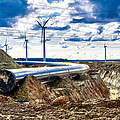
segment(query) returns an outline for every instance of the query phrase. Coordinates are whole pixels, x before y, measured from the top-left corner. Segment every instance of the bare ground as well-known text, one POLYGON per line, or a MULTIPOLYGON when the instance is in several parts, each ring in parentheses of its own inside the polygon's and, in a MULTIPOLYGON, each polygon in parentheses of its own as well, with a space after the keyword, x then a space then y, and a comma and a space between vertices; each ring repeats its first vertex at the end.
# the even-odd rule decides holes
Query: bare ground
MULTIPOLYGON (((46 78, 53 81, 51 82, 46 82, 44 85, 35 78, 33 76, 31 80, 31 76, 22 81, 22 83, 17 84, 17 86, 12 93, 7 94, 7 96, 1 94, 0 97, 0 120, 92 120, 120 120, 120 100, 119 96, 116 100, 110 100, 109 97, 109 90, 104 83, 97 75, 93 73, 90 73, 86 75, 78 74, 70 75, 70 77, 64 78, 58 77, 60 76, 48 78, 46 78)), ((118 80, 114 82, 114 83, 118 85, 117 82, 119 81, 120 63, 88 63, 91 69, 97 69, 101 71, 103 70, 102 74, 105 73, 104 78, 110 77, 109 81, 117 78, 118 80), (113 78, 112 73, 114 73, 114 77, 113 78)), ((0 70, 1 69, 15 68, 19 67, 5 52, 1 50, 0 56, 1 64, 0 70)), ((25 66, 28 67, 37 67, 37 65, 31 65, 29 66, 25 66)), ((105 79, 105 83, 107 83, 107 79, 105 79)))
POLYGON ((116 100, 111 100, 113 101, 103 99, 99 100, 85 101, 81 103, 67 103, 62 106, 53 106, 45 104, 33 105, 28 102, 17 102, 14 100, 8 97, 2 96, 0 96, 0 119, 3 120, 69 120, 91 120, 89 119, 96 120, 119 120, 120 118, 120 99, 116 100))

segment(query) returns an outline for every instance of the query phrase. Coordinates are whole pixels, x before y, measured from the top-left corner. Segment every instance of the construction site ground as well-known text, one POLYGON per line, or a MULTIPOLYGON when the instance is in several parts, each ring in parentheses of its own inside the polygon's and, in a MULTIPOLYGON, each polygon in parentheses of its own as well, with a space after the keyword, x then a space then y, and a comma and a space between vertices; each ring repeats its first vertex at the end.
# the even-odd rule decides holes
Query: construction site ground
MULTIPOLYGON (((5 94, 1 93, 0 96, 0 120, 120 120, 120 91, 119 93, 120 87, 120 63, 84 63, 90 65, 90 71, 83 73, 79 72, 72 74, 68 74, 61 76, 57 76, 55 75, 46 77, 46 78, 39 79, 33 76, 26 76, 26 78, 16 82, 14 89, 10 92, 5 94), (39 82, 41 81, 47 81, 45 82, 39 82)), ((28 66, 20 65, 16 64, 5 52, 0 50, 2 52, 0 53, 2 68, 0 69, 5 69, 23 67, 37 67, 37 65, 32 65, 28 66)))
POLYGON ((120 99, 116 100, 105 100, 103 99, 99 100, 85 101, 81 103, 77 103, 71 104, 72 103, 67 103, 63 106, 53 106, 45 104, 34 105, 29 103, 29 102, 16 101, 9 97, 3 96, 1 94, 0 99, 0 119, 3 120, 92 120, 120 120, 120 99))

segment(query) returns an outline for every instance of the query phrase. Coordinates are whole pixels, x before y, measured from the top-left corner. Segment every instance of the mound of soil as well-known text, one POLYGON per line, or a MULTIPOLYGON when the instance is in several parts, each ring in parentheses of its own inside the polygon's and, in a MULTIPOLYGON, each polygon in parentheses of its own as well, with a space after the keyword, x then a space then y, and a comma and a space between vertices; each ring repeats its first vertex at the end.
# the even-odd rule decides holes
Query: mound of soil
POLYGON ((85 73, 83 74, 79 73, 81 74, 76 74, 59 77, 55 76, 50 76, 52 77, 45 78, 46 82, 44 84, 40 82, 40 78, 39 81, 36 77, 32 76, 28 76, 24 79, 19 81, 16 86, 18 86, 13 91, 15 99, 16 98, 20 101, 28 101, 39 104, 46 104, 57 105, 57 106, 62 104, 68 102, 74 103, 86 100, 95 99, 105 98, 109 98, 110 92, 109 94, 109 90, 104 83, 96 73, 92 74, 85 73), (54 80, 54 85, 53 82, 53 78, 54 80))
POLYGON ((19 66, 8 54, 1 49, 0 50, 0 70, 3 69, 12 69, 20 67, 19 66))
POLYGON ((25 101, 36 102, 34 101, 41 103, 45 103, 46 105, 48 101, 49 103, 48 99, 49 101, 49 94, 47 88, 39 82, 37 78, 33 76, 26 76, 26 78, 22 80, 19 81, 16 85, 16 86, 12 92, 13 97, 17 99, 19 101, 25 101))

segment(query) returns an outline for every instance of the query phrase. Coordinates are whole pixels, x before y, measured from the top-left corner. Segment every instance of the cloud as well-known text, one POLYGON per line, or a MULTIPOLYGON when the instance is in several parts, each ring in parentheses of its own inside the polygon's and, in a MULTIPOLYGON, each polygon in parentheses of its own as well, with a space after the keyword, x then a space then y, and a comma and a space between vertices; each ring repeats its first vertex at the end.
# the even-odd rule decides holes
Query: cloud
POLYGON ((47 0, 48 3, 58 2, 63 1, 65 0, 47 0))
POLYGON ((51 30, 56 30, 60 31, 69 30, 71 28, 69 27, 71 26, 67 25, 63 27, 49 27, 46 29, 51 30))
POLYGON ((88 24, 99 23, 97 22, 101 23, 105 23, 105 21, 92 18, 83 18, 79 19, 73 18, 71 22, 72 23, 84 23, 88 24))
POLYGON ((82 17, 93 17, 92 13, 93 14, 94 3, 93 5, 89 0, 75 0, 71 3, 68 3, 70 8, 72 9, 70 12, 71 17, 77 16, 82 17))
POLYGON ((118 31, 114 31, 114 33, 120 34, 120 30, 116 30, 118 31))
POLYGON ((103 24, 103 25, 109 23, 113 22, 120 21, 120 18, 113 19, 109 19, 105 18, 107 19, 95 18, 89 18, 85 17, 85 18, 78 19, 74 18, 72 20, 70 23, 79 23, 92 24, 94 23, 103 24))
MULTIPOLYGON (((55 30, 60 31, 69 30, 71 28, 69 27, 71 26, 67 25, 63 27, 47 27, 47 30, 55 30)), ((40 30, 42 28, 38 25, 34 25, 36 26, 32 29, 35 30, 40 30)))
MULTIPOLYGON (((9 19, 0 19, 0 26, 4 27, 11 27, 11 26, 16 30, 25 31, 29 33, 30 31, 33 36, 34 37, 28 37, 29 35, 27 36, 29 40, 33 42, 31 45, 36 46, 34 45, 40 44, 41 29, 39 25, 37 24, 36 20, 38 20, 38 17, 41 17, 39 22, 44 23, 50 16, 51 18, 46 25, 47 29, 46 30, 46 40, 48 40, 47 45, 51 45, 55 46, 61 42, 62 41, 66 43, 63 46, 67 44, 69 47, 69 45, 73 46, 73 44, 77 45, 83 42, 95 41, 106 42, 110 40, 118 40, 117 37, 112 37, 113 34, 114 35, 119 35, 114 31, 117 31, 119 26, 119 20, 120 22, 119 13, 120 3, 119 1, 109 0, 5 0, 1 0, 0 4, 1 6, 1 3, 6 3, 7 10, 6 8, 5 10, 5 4, 3 9, 0 5, 0 7, 4 11, 0 12, 0 16, 4 17, 5 18, 11 18, 9 19), (111 35, 111 36, 108 36, 108 34, 111 35)), ((20 39, 15 39, 14 41, 16 46, 18 40, 20 39)), ((22 40, 19 36, 17 32, 16 36, 17 36, 22 40)), ((13 41, 12 38, 11 41, 13 41)))
POLYGON ((69 8, 70 6, 73 10, 70 11, 70 14, 72 18, 73 18, 71 22, 74 23, 92 23, 90 24, 95 23, 104 24, 112 22, 119 22, 120 20, 120 12, 119 14, 120 8, 120 1, 118 0, 117 1, 111 0, 84 0, 86 1, 78 0, 74 0, 74 2, 70 3, 69 4, 69 8), (76 19, 75 17, 77 16, 78 18, 76 19))
POLYGON ((70 41, 75 42, 86 41, 82 38, 68 38, 70 39, 65 39, 65 41, 70 41))
MULTIPOLYGON (((28 15, 24 16, 26 17, 18 18, 18 22, 16 24, 12 25, 17 29, 21 30, 22 29, 23 31, 27 31, 31 29, 34 30, 38 30, 41 28, 37 27, 36 28, 37 23, 36 21, 38 17, 42 18, 41 21, 43 22, 50 17, 54 17, 52 19, 51 18, 47 24, 47 26, 50 26, 52 30, 54 26, 55 27, 60 27, 58 26, 62 27, 66 26, 66 23, 67 19, 63 22, 62 18, 64 17, 61 18, 62 14, 64 15, 65 12, 63 12, 67 10, 59 9, 59 7, 64 6, 65 8, 66 4, 65 6, 64 2, 61 1, 60 3, 58 2, 48 3, 47 0, 28 0, 27 2, 29 5, 29 9, 32 9, 32 13, 31 11, 28 15)), ((54 28, 56 29, 58 28, 54 28)))

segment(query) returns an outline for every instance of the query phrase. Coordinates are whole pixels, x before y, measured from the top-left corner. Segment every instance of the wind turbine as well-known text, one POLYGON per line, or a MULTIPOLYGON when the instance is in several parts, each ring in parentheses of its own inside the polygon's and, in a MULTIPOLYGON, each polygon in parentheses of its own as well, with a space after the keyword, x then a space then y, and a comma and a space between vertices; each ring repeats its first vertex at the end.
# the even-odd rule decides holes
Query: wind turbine
POLYGON ((5 50, 7 54, 8 46, 7 42, 7 38, 6 36, 6 40, 4 45, 2 46, 5 47, 5 50))
POLYGON ((106 57, 107 53, 106 50, 107 47, 104 43, 105 53, 105 63, 106 61, 106 57))
POLYGON ((25 37, 24 35, 25 40, 23 46, 25 43, 26 53, 26 62, 28 59, 28 40, 26 38, 26 31, 25 33, 25 37))
POLYGON ((45 41, 46 43, 45 36, 45 29, 48 27, 45 27, 45 26, 49 20, 51 18, 47 19, 43 25, 38 21, 37 22, 42 29, 41 38, 41 43, 42 41, 43 42, 43 61, 46 61, 46 50, 45 41), (42 36, 43 37, 43 41, 42 40, 42 36))

